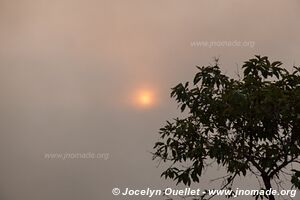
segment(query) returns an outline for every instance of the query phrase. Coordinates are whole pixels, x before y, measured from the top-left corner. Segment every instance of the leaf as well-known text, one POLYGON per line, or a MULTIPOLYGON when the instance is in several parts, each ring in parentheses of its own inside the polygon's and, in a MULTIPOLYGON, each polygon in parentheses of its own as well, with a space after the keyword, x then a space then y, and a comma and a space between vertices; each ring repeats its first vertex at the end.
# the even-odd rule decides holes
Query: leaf
POLYGON ((248 66, 244 71, 244 76, 248 76, 251 70, 250 66, 249 68, 248 66))
POLYGON ((281 63, 283 62, 278 61, 276 61, 272 63, 271 66, 273 67, 277 67, 283 64, 281 63))
POLYGON ((202 72, 198 72, 195 76, 193 82, 195 86, 202 78, 202 72))
POLYGON ((182 113, 183 111, 184 113, 185 107, 186 109, 187 104, 182 104, 181 109, 180 107, 182 113))

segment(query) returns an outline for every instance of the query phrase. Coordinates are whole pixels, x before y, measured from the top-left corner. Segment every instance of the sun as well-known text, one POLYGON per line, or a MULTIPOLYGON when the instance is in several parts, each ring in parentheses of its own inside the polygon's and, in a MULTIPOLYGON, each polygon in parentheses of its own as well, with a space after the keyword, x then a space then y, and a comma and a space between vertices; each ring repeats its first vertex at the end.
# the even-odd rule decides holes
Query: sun
POLYGON ((138 101, 141 105, 146 106, 148 106, 152 104, 153 102, 153 98, 152 94, 148 91, 141 91, 139 95, 138 96, 138 101))
POLYGON ((142 108, 148 108, 154 106, 156 102, 156 99, 154 90, 148 89, 138 89, 140 90, 136 90, 133 96, 133 100, 132 102, 134 103, 135 107, 142 108))

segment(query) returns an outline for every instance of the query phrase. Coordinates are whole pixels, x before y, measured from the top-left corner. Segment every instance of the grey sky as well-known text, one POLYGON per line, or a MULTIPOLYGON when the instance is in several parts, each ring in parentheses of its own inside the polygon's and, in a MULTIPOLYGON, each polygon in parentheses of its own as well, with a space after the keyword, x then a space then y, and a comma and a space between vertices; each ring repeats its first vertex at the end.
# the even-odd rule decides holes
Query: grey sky
POLYGON ((219 57, 222 68, 227 74, 234 75, 237 68, 241 68, 242 62, 256 54, 267 55, 272 59, 283 61, 287 67, 300 63, 300 37, 299 14, 300 2, 296 0, 285 1, 281 0, 249 1, 232 0, 182 1, 177 0, 157 1, 128 0, 128 1, 74 0, 0 0, 0 161, 0 199, 5 200, 42 200, 123 199, 114 197, 111 193, 113 187, 158 187, 175 186, 172 182, 162 180, 159 176, 163 168, 156 168, 156 163, 151 160, 150 150, 158 137, 157 131, 166 120, 176 116, 179 112, 174 102, 169 98, 170 88, 179 82, 192 79, 196 70, 195 65, 207 65, 213 61, 212 57, 219 57), (126 99, 138 88, 146 84, 155 89, 159 103, 148 109, 139 109, 127 103, 126 99), (109 160, 97 159, 49 160, 44 158, 44 153, 63 153, 66 152, 81 152, 110 153, 109 160), (255 41, 255 47, 191 47, 192 41, 255 41))

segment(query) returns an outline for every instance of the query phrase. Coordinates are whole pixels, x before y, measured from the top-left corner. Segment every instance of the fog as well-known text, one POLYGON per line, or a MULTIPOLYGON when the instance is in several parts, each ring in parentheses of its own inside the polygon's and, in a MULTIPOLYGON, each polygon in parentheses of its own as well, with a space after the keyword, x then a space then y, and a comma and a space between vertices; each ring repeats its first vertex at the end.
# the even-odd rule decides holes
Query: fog
MULTIPOLYGON (((271 60, 281 60, 287 68, 300 63, 300 25, 298 27, 300 2, 296 0, 284 1, 280 0, 250 1, 229 0, 183 1, 174 0, 158 1, 59 0, 0 0, 0 187, 0 200, 42 200, 123 199, 112 195, 112 189, 118 187, 122 190, 127 187, 138 188, 152 188, 175 187, 173 182, 164 180, 159 177, 165 166, 157 167, 157 163, 151 160, 152 147, 158 138, 158 131, 168 119, 172 119, 180 114, 176 104, 169 96, 170 88, 180 82, 191 81, 196 71, 195 65, 206 66, 213 62, 213 57, 218 57, 223 71, 230 76, 236 76, 244 61, 257 54, 269 56, 271 60), (128 102, 134 91, 143 87, 150 87, 156 94, 156 103, 146 109, 139 108, 128 102), (109 154, 108 159, 53 159, 45 158, 45 154, 54 153, 88 153, 109 154), (190 46, 195 41, 214 42, 219 44, 224 41, 252 42, 255 46, 190 46)), ((219 172, 212 171, 206 176, 216 178, 219 172)), ((201 181, 201 187, 210 180, 206 178, 201 181)))

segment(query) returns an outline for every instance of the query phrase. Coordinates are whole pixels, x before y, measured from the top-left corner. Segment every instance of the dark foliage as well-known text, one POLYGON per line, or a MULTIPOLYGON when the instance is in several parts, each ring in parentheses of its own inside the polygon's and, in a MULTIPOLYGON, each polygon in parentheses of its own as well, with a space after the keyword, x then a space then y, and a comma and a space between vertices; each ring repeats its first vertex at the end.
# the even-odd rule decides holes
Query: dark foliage
MULTIPOLYGON (((177 118, 170 122, 160 129, 160 140, 155 145, 154 159, 161 159, 165 162, 169 162, 173 164, 163 172, 161 176, 189 185, 193 182, 198 182, 201 175, 208 162, 214 160, 219 165, 224 167, 228 172, 225 186, 229 186, 237 176, 245 176, 250 173, 258 174, 268 190, 271 186, 271 181, 280 175, 288 165, 292 170, 291 182, 295 187, 300 188, 300 171, 292 168, 291 163, 299 163, 300 147, 300 69, 295 67, 292 73, 281 67, 282 63, 278 61, 270 63, 268 57, 254 56, 256 57, 245 62, 243 66, 243 77, 239 79, 233 79, 222 73, 217 62, 214 66, 198 67, 199 71, 195 76, 192 85, 188 82, 172 88, 171 97, 175 98, 182 112, 187 113, 187 117, 181 119, 177 118), (179 167, 178 163, 187 163, 189 167, 179 167)), ((275 199, 271 195, 268 199, 275 199)))

